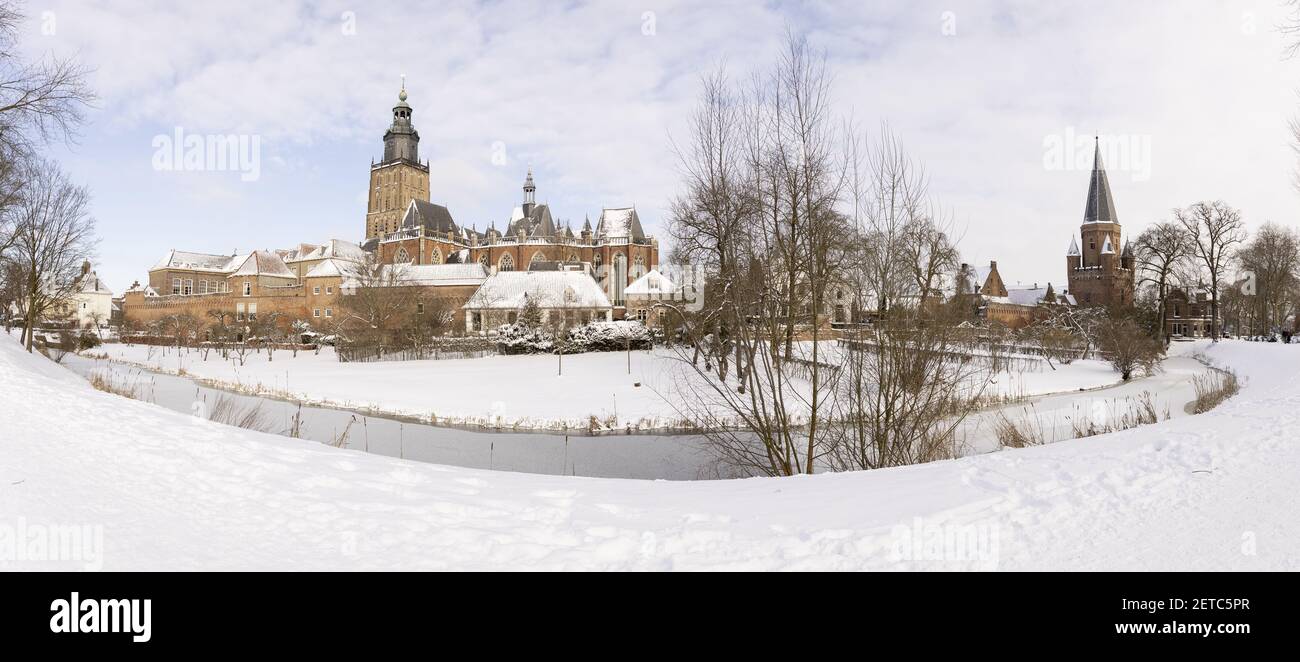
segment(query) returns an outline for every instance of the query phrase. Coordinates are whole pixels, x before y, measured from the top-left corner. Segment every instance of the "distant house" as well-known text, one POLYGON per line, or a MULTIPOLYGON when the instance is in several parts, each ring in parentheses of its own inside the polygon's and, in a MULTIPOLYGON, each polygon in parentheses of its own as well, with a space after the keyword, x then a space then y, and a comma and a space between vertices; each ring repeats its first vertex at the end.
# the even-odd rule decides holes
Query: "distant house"
POLYGON ((957 296, 963 297, 970 303, 975 314, 990 323, 1013 329, 1024 328, 1047 314, 1048 307, 1057 305, 1074 306, 1078 303, 1069 292, 1058 293, 1050 282, 1041 288, 1039 284, 1006 286, 998 270, 997 261, 991 261, 988 267, 979 268, 963 263, 959 270, 957 296))
POLYGON ((489 276, 464 305, 466 331, 470 333, 484 333, 502 324, 514 323, 531 300, 541 309, 543 325, 562 321, 567 326, 575 326, 592 321, 611 321, 613 317, 613 304, 584 264, 563 270, 499 271, 489 276))
POLYGON ((1212 332, 1212 309, 1208 291, 1204 288, 1190 288, 1186 290, 1179 288, 1173 288, 1166 297, 1164 328, 1166 335, 1172 337, 1200 338, 1209 337, 1212 332))
POLYGON ((680 290, 677 284, 657 269, 652 269, 625 287, 628 317, 651 326, 663 327, 668 318, 669 310, 663 304, 671 304, 679 299, 680 290))
POLYGON ((87 261, 83 265, 78 281, 80 286, 70 300, 58 306, 55 316, 74 322, 78 328, 107 328, 113 316, 113 294, 93 270, 91 263, 87 261))

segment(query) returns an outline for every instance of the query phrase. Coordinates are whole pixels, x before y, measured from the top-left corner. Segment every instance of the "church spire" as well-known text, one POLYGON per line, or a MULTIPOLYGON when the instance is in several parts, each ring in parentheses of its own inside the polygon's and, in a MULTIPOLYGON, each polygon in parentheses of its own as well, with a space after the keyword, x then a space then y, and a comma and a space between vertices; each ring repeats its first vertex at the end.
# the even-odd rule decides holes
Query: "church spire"
POLYGON ((528 218, 535 207, 535 194, 536 188, 533 177, 531 166, 529 166, 523 188, 524 198, 522 207, 523 215, 528 218))
POLYGON ((1099 136, 1095 142, 1094 165, 1091 175, 1085 211, 1084 223, 1118 223, 1118 219, 1108 180, 1100 152, 1099 136))
POLYGON ((418 151, 419 136, 412 123, 413 110, 407 102, 407 93, 405 87, 405 77, 403 73, 401 86, 398 97, 399 101, 392 109, 392 122, 384 137, 384 162, 404 160, 419 164, 418 151))

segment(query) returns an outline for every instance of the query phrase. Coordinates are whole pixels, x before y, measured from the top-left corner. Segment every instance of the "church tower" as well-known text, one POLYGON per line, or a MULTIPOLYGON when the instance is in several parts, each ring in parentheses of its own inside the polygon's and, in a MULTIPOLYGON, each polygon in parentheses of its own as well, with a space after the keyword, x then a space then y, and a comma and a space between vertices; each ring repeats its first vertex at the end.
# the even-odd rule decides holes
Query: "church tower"
POLYGON ((1081 306, 1132 306, 1134 293, 1134 257, 1130 247, 1121 243, 1121 229, 1108 180, 1101 157, 1098 138, 1095 148, 1094 161, 1080 233, 1081 244, 1072 237, 1067 256, 1067 273, 1070 292, 1081 306))
POLYGON ((383 139, 384 149, 382 162, 371 164, 365 239, 382 238, 385 234, 397 231, 407 208, 414 199, 429 201, 429 166, 420 162, 418 154, 419 136, 412 122, 413 108, 407 103, 404 76, 398 104, 392 109, 392 122, 383 139))

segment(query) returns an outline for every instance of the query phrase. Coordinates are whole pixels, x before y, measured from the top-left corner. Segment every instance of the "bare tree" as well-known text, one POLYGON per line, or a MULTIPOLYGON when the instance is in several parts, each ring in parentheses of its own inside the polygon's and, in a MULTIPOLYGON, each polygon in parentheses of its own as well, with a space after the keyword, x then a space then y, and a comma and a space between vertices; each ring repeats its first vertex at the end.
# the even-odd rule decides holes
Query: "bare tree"
POLYGON ((94 219, 89 215, 89 195, 86 188, 72 184, 68 177, 53 162, 37 159, 29 161, 23 179, 27 182, 17 207, 14 231, 13 260, 18 266, 24 283, 21 306, 26 318, 24 341, 28 350, 32 350, 32 332, 38 320, 69 301, 81 289, 82 264, 91 258, 96 243, 94 219))
POLYGON ((899 247, 903 264, 911 267, 911 282, 917 297, 917 307, 924 312, 936 290, 940 288, 946 279, 954 274, 960 265, 960 254, 951 236, 951 223, 928 213, 923 213, 904 226, 899 247))
POLYGON ((405 264, 384 265, 379 262, 377 255, 370 253, 345 280, 339 297, 339 314, 336 318, 336 333, 343 341, 373 345, 381 349, 398 336, 402 324, 415 306, 415 288, 410 287, 410 280, 405 264))
POLYGON ((437 338, 446 334, 454 317, 454 310, 446 299, 439 297, 418 298, 409 314, 401 324, 402 336, 416 352, 417 356, 423 356, 423 352, 433 344, 437 338))
MULTIPOLYGON (((743 100, 727 77, 724 68, 720 68, 703 78, 701 99, 691 117, 689 141, 683 145, 673 144, 686 191, 673 201, 668 221, 669 233, 673 239, 674 257, 678 263, 695 265, 712 273, 711 290, 718 297, 705 298, 721 305, 741 265, 739 255, 754 201, 746 187, 750 182, 747 175, 743 142, 745 113, 741 105, 743 100)), ((711 322, 710 332, 729 338, 740 321, 733 316, 713 314, 703 316, 711 322)), ((727 356, 719 356, 717 363, 720 378, 725 380, 728 368, 727 356)), ((737 369, 742 369, 739 345, 735 345, 737 369)), ((696 343, 692 359, 698 362, 700 345, 696 343)), ((725 310, 725 306, 713 305, 714 314, 725 310)))
MULTIPOLYGON (((865 138, 853 137, 849 149, 851 160, 850 192, 853 204, 853 218, 858 229, 860 262, 863 266, 862 290, 874 293, 876 313, 882 317, 917 279, 918 268, 909 259, 906 238, 909 231, 919 233, 913 238, 921 239, 928 218, 926 200, 928 184, 924 170, 906 155, 899 141, 887 126, 883 126, 873 149, 865 138)), ((945 254, 939 256, 945 261, 952 259, 945 254)), ((920 280, 927 280, 922 272, 920 280)))
POLYGON ((26 62, 20 59, 17 50, 18 25, 24 19, 15 1, 0 0, 0 156, 30 153, 35 144, 53 139, 71 140, 84 118, 84 110, 94 103, 95 96, 88 84, 88 71, 73 59, 46 58, 38 61, 26 62))
POLYGON ((1245 240, 1245 228, 1239 212, 1221 201, 1202 201, 1174 211, 1175 217, 1187 233, 1192 255, 1205 270, 1208 275, 1211 300, 1211 337, 1217 342, 1219 335, 1219 301, 1220 286, 1227 274, 1235 248, 1245 240))
POLYGON ((970 355, 974 348, 952 319, 944 319, 945 308, 935 312, 937 319, 923 320, 918 309, 896 310, 867 329, 857 329, 844 345, 836 407, 828 464, 838 470, 859 470, 913 464, 957 457, 964 446, 963 425, 978 408, 997 361, 982 361, 970 355))
POLYGON ((1160 334, 1163 338, 1166 300, 1177 268, 1192 254, 1188 234, 1182 224, 1165 221, 1153 225, 1142 231, 1134 242, 1134 249, 1139 275, 1139 286, 1146 285, 1155 290, 1155 302, 1159 324, 1160 334))
POLYGON ((1099 347, 1106 358, 1116 370, 1120 372, 1123 380, 1128 381, 1139 371, 1149 374, 1157 369, 1164 353, 1163 345, 1149 336, 1132 320, 1123 318, 1109 318, 1099 325, 1097 334, 1099 347))
POLYGON ((1300 238, 1294 230, 1266 222, 1256 233, 1253 239, 1243 247, 1237 256, 1241 269, 1254 275, 1255 285, 1252 316, 1257 322, 1251 333, 1262 334, 1273 332, 1280 329, 1293 304, 1292 296, 1297 282, 1297 272, 1300 268, 1300 238))

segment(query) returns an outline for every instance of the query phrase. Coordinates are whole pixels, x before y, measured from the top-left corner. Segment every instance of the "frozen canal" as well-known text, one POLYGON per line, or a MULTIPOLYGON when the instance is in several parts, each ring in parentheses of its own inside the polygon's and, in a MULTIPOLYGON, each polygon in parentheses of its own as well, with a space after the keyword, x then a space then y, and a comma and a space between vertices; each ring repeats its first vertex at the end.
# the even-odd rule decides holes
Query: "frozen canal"
MULTIPOLYGON (((233 400, 239 412, 260 406, 266 424, 260 430, 287 435, 300 412, 299 437, 328 444, 344 436, 344 448, 419 461, 473 468, 545 474, 638 479, 693 480, 714 479, 735 474, 720 468, 700 438, 688 435, 639 434, 567 435, 562 433, 493 431, 436 426, 398 418, 370 415, 259 396, 244 395, 206 386, 186 377, 153 372, 121 363, 69 354, 62 364, 86 378, 96 373, 110 374, 114 383, 132 386, 138 398, 185 414, 205 415, 219 399, 233 400)), ((1091 421, 1101 426, 1136 407, 1139 401, 1149 396, 1160 420, 1186 415, 1185 406, 1194 399, 1192 377, 1209 369, 1187 356, 1170 356, 1156 375, 1101 389, 1032 397, 1026 401, 980 412, 960 426, 966 455, 997 451, 1000 447, 994 428, 1003 415, 1047 443, 1073 438, 1077 423, 1091 421)))
POLYGON ((132 385, 140 399, 185 414, 204 413, 220 398, 232 399, 242 412, 260 405, 271 432, 283 434, 291 429, 295 415, 301 411, 300 437, 328 444, 347 431, 346 448, 431 463, 486 469, 558 475, 642 479, 693 480, 717 477, 711 457, 694 437, 686 435, 612 435, 592 436, 545 433, 487 432, 441 427, 326 408, 308 406, 270 398, 235 394, 199 384, 188 378, 152 372, 114 362, 68 354, 62 365, 87 378, 95 372, 110 374, 115 383, 132 385))

